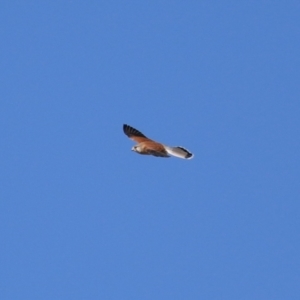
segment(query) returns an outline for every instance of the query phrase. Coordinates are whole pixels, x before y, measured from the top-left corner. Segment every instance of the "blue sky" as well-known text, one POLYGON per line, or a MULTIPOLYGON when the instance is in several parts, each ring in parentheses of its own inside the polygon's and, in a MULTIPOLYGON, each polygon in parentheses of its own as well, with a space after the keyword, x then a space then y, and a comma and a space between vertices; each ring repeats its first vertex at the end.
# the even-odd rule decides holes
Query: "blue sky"
POLYGON ((1 144, 0 151, 1 200, 0 205, 0 298, 4 300, 27 299, 112 299, 120 300, 161 299, 299 299, 300 290, 299 189, 300 70, 299 1, 2 1, 0 5, 1 60, 0 117, 1 144), (130 151, 133 144, 122 132, 123 122, 131 125, 150 137, 170 145, 184 146, 196 155, 193 160, 169 159, 141 156, 130 151))

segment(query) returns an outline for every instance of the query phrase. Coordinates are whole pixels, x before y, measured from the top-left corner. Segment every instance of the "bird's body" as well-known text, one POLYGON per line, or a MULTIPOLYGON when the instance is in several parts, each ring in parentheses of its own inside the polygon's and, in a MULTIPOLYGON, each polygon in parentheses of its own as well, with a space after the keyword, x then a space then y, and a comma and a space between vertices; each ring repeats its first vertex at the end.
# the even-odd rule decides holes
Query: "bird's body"
POLYGON ((139 143, 133 147, 135 149, 132 149, 140 154, 151 155, 162 157, 169 157, 168 153, 167 152, 162 144, 151 141, 146 141, 139 143))
POLYGON ((147 155, 151 155, 159 157, 166 157, 175 156, 181 158, 190 159, 194 156, 189 151, 182 147, 170 147, 152 140, 148 138, 143 134, 139 131, 128 125, 124 124, 123 126, 123 130, 126 135, 137 143, 132 149, 134 151, 140 154, 147 155))

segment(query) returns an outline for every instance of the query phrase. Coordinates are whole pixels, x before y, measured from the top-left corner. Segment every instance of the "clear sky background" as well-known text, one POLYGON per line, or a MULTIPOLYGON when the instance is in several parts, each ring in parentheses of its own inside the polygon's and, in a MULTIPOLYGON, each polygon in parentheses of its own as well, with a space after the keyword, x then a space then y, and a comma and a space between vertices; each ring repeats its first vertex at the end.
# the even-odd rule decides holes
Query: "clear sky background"
POLYGON ((89 299, 118 300, 213 299, 232 300, 299 299, 300 291, 300 158, 300 1, 23 1, 0 1, 1 56, 0 75, 0 164, 0 235, 0 300, 35 299, 89 299), (133 144, 122 132, 123 122, 131 125, 150 137, 169 145, 184 146, 196 155, 192 160, 142 156, 130 151, 133 144))

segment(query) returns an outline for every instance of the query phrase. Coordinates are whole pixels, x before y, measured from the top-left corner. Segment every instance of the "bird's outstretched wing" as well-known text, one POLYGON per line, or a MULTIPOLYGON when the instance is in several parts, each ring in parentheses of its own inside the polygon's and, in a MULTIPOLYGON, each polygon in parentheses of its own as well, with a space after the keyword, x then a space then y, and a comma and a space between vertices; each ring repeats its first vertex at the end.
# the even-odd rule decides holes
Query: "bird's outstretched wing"
POLYGON ((151 141, 150 139, 146 137, 146 136, 136 129, 126 124, 123 125, 123 130, 126 135, 131 139, 138 143, 139 143, 147 141, 151 141))

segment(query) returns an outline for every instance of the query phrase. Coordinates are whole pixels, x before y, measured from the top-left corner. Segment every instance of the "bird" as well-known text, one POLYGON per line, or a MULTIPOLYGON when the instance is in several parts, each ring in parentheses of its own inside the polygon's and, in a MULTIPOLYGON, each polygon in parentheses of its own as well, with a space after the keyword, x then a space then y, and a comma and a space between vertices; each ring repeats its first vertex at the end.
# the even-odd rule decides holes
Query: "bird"
POLYGON ((148 138, 142 133, 136 129, 126 124, 123 124, 123 130, 125 134, 131 139, 138 143, 133 146, 131 150, 139 154, 146 155, 152 155, 158 157, 163 157, 167 158, 173 156, 184 159, 190 159, 194 157, 194 155, 186 149, 180 146, 174 147, 167 146, 163 144, 148 138))

